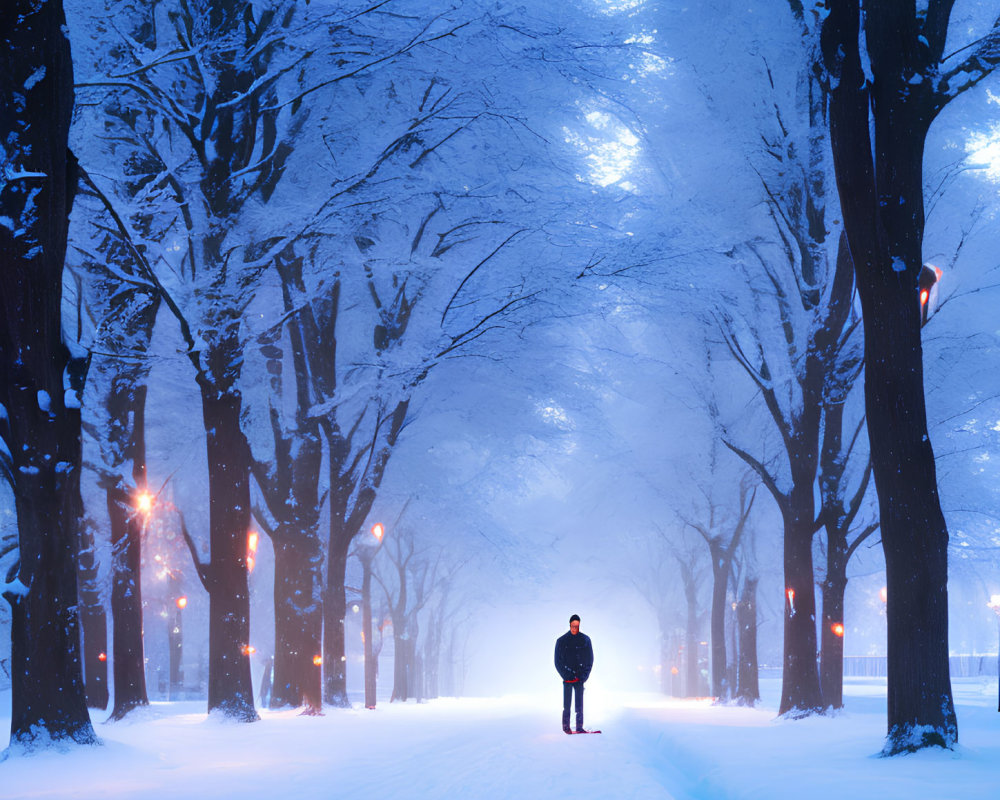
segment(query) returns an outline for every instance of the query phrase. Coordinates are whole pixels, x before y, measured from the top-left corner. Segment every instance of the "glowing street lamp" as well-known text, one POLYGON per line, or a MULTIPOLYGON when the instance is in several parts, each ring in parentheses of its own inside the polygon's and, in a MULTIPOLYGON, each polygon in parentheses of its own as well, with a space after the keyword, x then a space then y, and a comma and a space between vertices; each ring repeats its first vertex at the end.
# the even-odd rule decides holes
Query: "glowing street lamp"
POLYGON ((147 491, 143 490, 136 494, 135 499, 135 509, 145 517, 147 517, 151 513, 154 505, 154 496, 147 491))
POLYGON ((248 575, 252 573, 254 569, 256 561, 256 557, 259 541, 259 534, 255 531, 251 530, 248 534, 247 545, 247 551, 246 562, 248 575))
POLYGON ((175 699, 175 692, 178 698, 183 684, 183 669, 182 665, 183 647, 183 616, 181 612, 185 609, 188 603, 188 597, 181 595, 175 599, 172 625, 168 619, 169 671, 169 693, 170 699, 175 699))
POLYGON ((380 523, 375 523, 370 530, 375 542, 374 547, 370 542, 358 548, 358 556, 363 566, 362 600, 362 631, 364 646, 365 707, 373 710, 376 706, 376 668, 372 640, 372 619, 370 594, 371 578, 371 564, 383 542, 385 531, 384 526, 380 523))
POLYGON ((831 630, 834 635, 839 638, 843 638, 845 629, 842 623, 837 622, 831 625, 831 630))
POLYGON ((918 285, 921 319, 921 327, 927 323, 928 319, 930 294, 932 289, 940 279, 943 273, 941 269, 930 264, 924 264, 920 273, 918 280, 918 285))

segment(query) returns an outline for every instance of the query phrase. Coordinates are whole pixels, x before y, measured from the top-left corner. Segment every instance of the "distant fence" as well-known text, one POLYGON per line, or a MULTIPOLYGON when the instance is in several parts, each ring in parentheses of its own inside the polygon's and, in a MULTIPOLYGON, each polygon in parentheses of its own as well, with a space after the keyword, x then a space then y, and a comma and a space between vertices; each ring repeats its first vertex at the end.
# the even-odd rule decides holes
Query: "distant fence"
MULTIPOLYGON (((954 655, 949 658, 951 677, 998 676, 998 658, 996 654, 986 654, 984 655, 954 655)), ((886 677, 886 656, 844 656, 844 676, 859 677, 886 677)))

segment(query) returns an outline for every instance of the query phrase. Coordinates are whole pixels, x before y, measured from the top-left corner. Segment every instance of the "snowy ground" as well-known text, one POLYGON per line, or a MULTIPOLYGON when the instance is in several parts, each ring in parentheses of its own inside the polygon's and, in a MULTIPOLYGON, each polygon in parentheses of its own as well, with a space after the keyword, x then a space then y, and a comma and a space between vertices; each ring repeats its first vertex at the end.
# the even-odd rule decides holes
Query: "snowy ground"
MULTIPOLYGON (((763 707, 754 710, 710 706, 708 702, 667 700, 654 696, 609 696, 596 690, 588 693, 588 725, 605 730, 601 736, 566 736, 559 730, 558 685, 550 696, 454 700, 328 712, 321 718, 301 717, 292 712, 263 712, 260 724, 238 725, 207 718, 200 702, 155 705, 140 721, 96 725, 104 746, 9 759, 0 765, 0 798, 232 798, 270 800, 277 797, 336 798, 375 796, 386 798, 503 798, 672 798, 676 800, 737 798, 830 800, 971 800, 1000 797, 1000 727, 995 682, 976 679, 955 681, 962 745, 954 752, 928 752, 891 759, 876 758, 885 725, 884 685, 876 679, 854 679, 847 684, 848 710, 836 716, 794 722, 775 720, 777 681, 765 681, 763 707)), ((9 693, 0 694, 0 730, 9 731, 9 693)))

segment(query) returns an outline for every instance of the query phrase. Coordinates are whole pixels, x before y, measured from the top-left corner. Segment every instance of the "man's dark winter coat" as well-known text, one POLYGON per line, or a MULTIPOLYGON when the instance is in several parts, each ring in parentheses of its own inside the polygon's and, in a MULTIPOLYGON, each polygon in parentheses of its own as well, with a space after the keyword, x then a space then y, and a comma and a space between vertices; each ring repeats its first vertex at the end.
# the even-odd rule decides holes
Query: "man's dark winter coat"
POLYGON ((585 682, 589 677, 593 664, 594 656, 590 638, 582 633, 573 634, 569 631, 557 639, 555 649, 555 667, 564 681, 574 681, 585 682))

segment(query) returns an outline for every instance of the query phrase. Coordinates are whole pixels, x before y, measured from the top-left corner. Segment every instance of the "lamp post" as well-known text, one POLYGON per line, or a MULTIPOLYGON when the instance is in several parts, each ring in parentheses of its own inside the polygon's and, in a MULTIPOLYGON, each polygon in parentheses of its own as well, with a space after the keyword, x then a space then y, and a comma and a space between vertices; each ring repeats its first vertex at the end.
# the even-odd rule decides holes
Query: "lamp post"
POLYGON ((183 683, 183 669, 182 665, 183 645, 183 632, 182 611, 186 608, 188 601, 186 596, 181 595, 176 598, 172 624, 168 622, 169 666, 169 695, 171 700, 178 699, 183 683))
MULTIPOLYGON (((998 693, 1000 693, 1000 594, 993 594, 987 606, 994 612, 997 617, 998 623, 998 693)), ((998 712, 1000 712, 1000 700, 998 700, 998 712)))
POLYGON ((362 620, 364 651, 365 708, 372 709, 376 708, 376 666, 373 653, 372 632, 372 620, 370 590, 371 584, 371 564, 382 543, 385 529, 381 523, 377 523, 371 527, 371 533, 376 542, 373 546, 370 542, 358 548, 358 556, 363 566, 362 600, 362 620))

